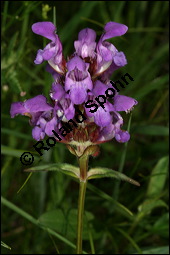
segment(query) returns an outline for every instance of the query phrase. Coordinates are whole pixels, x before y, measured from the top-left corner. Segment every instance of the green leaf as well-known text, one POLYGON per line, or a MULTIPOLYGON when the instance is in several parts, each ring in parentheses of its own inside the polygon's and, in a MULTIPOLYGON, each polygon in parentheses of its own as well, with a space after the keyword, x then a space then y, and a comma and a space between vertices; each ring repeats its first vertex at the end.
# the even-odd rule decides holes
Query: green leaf
MULTIPOLYGON (((61 241, 73 248, 75 249, 76 248, 75 244, 71 242, 63 236, 62 236, 56 232, 49 228, 46 228, 40 225, 37 219, 34 218, 34 217, 23 210, 9 201, 7 200, 3 197, 1 197, 1 203, 9 208, 20 215, 24 218, 46 231, 50 234, 54 236, 60 240, 61 241)), ((83 251, 83 254, 87 254, 87 253, 83 251)))
MULTIPOLYGON (((59 233, 60 233, 67 238, 76 238, 77 220, 77 211, 76 209, 72 209, 67 211, 63 211, 62 209, 54 209, 56 210, 49 211, 41 215, 39 219, 39 223, 44 226, 48 228, 52 229, 59 233)), ((88 222, 93 220, 94 218, 93 214, 92 214, 89 212, 85 211, 84 217, 83 238, 84 240, 88 240, 89 239, 88 230, 87 219, 88 221, 88 222)), ((98 234, 97 236, 95 232, 95 237, 98 237, 98 234)))
POLYGON ((161 158, 156 165, 152 171, 150 180, 147 192, 147 196, 149 197, 153 196, 160 195, 160 194, 164 188, 165 183, 167 178, 168 166, 168 156, 161 158))
POLYGON ((164 207, 168 208, 167 204, 162 200, 160 198, 159 200, 153 199, 146 199, 143 203, 143 204, 138 207, 139 212, 138 216, 139 218, 142 217, 147 214, 151 213, 152 210, 158 207, 164 207))
POLYGON ((42 165, 26 169, 23 171, 29 172, 46 171, 57 171, 73 177, 79 178, 79 168, 74 166, 70 164, 60 163, 53 163, 55 164, 50 164, 42 165))
POLYGON ((138 219, 140 219, 146 215, 151 213, 155 208, 162 207, 166 207, 168 210, 168 207, 166 203, 163 200, 159 199, 161 193, 164 187, 166 179, 166 177, 168 169, 168 157, 164 157, 160 159, 155 167, 152 172, 151 178, 149 184, 147 192, 147 196, 148 198, 144 200, 144 201, 138 208, 139 212, 137 216, 138 219))
POLYGON ((64 220, 65 222, 65 217, 63 211, 60 209, 55 209, 57 210, 53 210, 45 213, 40 216, 38 220, 40 224, 41 224, 46 227, 50 228, 57 231, 58 232, 63 233, 64 231, 65 225, 64 220))
POLYGON ((90 169, 87 176, 87 179, 106 178, 104 177, 117 178, 115 179, 126 181, 137 186, 140 186, 140 184, 136 181, 117 171, 111 169, 105 168, 92 168, 94 169, 90 169))
POLYGON ((8 245, 1 241, 1 246, 2 246, 10 250, 11 250, 11 246, 10 248, 8 245))

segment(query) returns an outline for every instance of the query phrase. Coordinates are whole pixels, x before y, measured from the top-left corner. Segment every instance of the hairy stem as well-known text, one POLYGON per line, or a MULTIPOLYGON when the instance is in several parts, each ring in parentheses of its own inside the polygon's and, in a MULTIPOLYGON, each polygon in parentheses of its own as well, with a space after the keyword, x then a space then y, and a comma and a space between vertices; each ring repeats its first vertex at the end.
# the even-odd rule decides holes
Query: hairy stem
POLYGON ((83 156, 78 159, 79 160, 80 174, 80 181, 86 181, 87 174, 88 168, 88 164, 89 156, 83 156))

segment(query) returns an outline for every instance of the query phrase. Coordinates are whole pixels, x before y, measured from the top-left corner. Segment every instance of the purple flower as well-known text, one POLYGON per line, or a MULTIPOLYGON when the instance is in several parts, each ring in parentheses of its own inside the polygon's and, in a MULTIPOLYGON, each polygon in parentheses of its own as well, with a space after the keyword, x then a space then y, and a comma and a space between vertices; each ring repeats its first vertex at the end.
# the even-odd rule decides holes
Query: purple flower
POLYGON ((76 50, 76 53, 83 58, 89 57, 94 58, 95 56, 95 51, 94 53, 96 46, 96 41, 95 43, 96 36, 96 32, 94 30, 87 28, 80 31, 78 36, 78 40, 74 42, 74 46, 76 50))
POLYGON ((73 118, 75 114, 75 109, 73 104, 70 99, 64 98, 63 98, 56 104, 57 110, 58 108, 57 112, 58 116, 62 117, 61 120, 65 122, 66 122, 73 118))
POLYGON ((133 98, 121 95, 117 95, 114 97, 114 101, 113 108, 115 111, 125 111, 127 113, 133 109, 134 105, 136 105, 138 102, 134 99, 133 98))
POLYGON ((109 22, 104 26, 105 32, 101 37, 97 45, 97 62, 98 66, 97 70, 97 74, 101 74, 111 66, 111 64, 115 64, 112 67, 113 71, 120 67, 121 67, 127 64, 126 58, 123 52, 118 52, 118 51, 114 45, 106 41, 108 39, 118 36, 120 36, 126 33, 128 29, 125 25, 114 22, 109 22))
POLYGON ((66 93, 63 87, 60 83, 54 82, 53 84, 52 82, 52 87, 50 93, 51 98, 56 101, 57 101, 65 97, 66 95, 66 93))
MULTIPOLYGON (((128 141, 130 137, 128 132, 126 130, 126 132, 121 130, 121 126, 123 125, 123 120, 121 116, 116 112, 123 111, 128 112, 133 109, 134 105, 138 104, 136 103, 138 102, 134 99, 126 96, 119 95, 115 90, 115 96, 111 99, 114 103, 110 103, 108 100, 104 101, 103 106, 99 106, 99 104, 95 101, 99 108, 93 113, 92 112, 91 113, 89 108, 86 108, 86 115, 93 119, 96 124, 97 125, 101 127, 101 137, 98 139, 102 141, 103 139, 108 140, 109 140, 114 137, 115 137, 118 142, 124 142, 128 141)), ((93 102, 95 97, 101 95, 105 95, 105 91, 109 88, 111 88, 110 84, 105 84, 97 80, 95 84, 94 88, 90 94, 92 95, 93 93, 93 102)), ((93 111, 93 108, 90 109, 93 111)))
POLYGON ((117 52, 116 56, 114 57, 112 62, 108 69, 102 73, 101 80, 105 82, 108 82, 110 78, 114 71, 127 64, 127 61, 125 56, 123 52, 117 52))
POLYGON ((93 90, 88 94, 90 95, 89 99, 95 102, 95 103, 98 107, 96 110, 96 106, 90 108, 85 108, 86 113, 88 117, 93 118, 94 121, 98 126, 103 127, 107 126, 108 125, 112 122, 112 119, 110 113, 110 106, 109 102, 107 102, 103 104, 103 108, 95 101, 95 97, 99 96, 100 95, 104 95, 106 90, 108 87, 104 84, 98 80, 94 83, 94 86, 93 90))
POLYGON ((32 25, 32 31, 37 34, 42 36, 52 41, 51 43, 47 44, 47 46, 42 50, 38 50, 36 58, 34 62, 36 64, 40 64, 44 61, 47 60, 51 67, 55 70, 60 73, 63 73, 63 60, 62 49, 62 45, 59 38, 57 34, 55 34, 56 28, 51 22, 38 22, 32 25))
POLYGON ((87 90, 92 90, 93 86, 93 85, 90 74, 87 70, 88 70, 89 66, 89 64, 84 62, 80 57, 76 56, 75 56, 67 63, 68 73, 67 71, 65 82, 65 90, 68 91, 69 91, 70 98, 73 103, 78 105, 84 103, 87 98, 87 90))
POLYGON ((69 96, 65 91, 61 84, 57 83, 53 83, 50 95, 52 99, 56 101, 55 107, 58 112, 58 113, 61 118, 62 115, 63 120, 67 119, 68 120, 72 119, 74 117, 75 113, 75 109, 73 104, 69 98, 69 96))
POLYGON ((99 141, 106 141, 110 140, 115 137, 115 139, 119 142, 123 143, 128 141, 130 139, 130 135, 127 131, 121 130, 121 126, 123 125, 123 120, 120 114, 113 112, 112 115, 112 122, 111 124, 107 126, 102 129, 101 129, 99 141))
POLYGON ((30 117, 30 123, 33 127, 32 134, 33 138, 38 141, 44 139, 45 135, 49 136, 53 136, 53 131, 58 132, 64 123, 65 125, 70 120, 76 120, 76 113, 81 111, 85 116, 84 123, 78 123, 77 129, 74 125, 73 130, 67 134, 61 135, 63 142, 75 146, 79 149, 84 148, 93 144, 97 144, 105 142, 114 138, 119 142, 126 142, 131 138, 127 131, 122 130, 123 120, 119 112, 124 111, 127 113, 132 110, 137 103, 135 99, 125 96, 119 94, 109 81, 110 77, 115 70, 127 64, 126 58, 123 52, 119 52, 114 45, 106 41, 111 38, 125 34, 128 28, 125 25, 114 22, 108 22, 104 28, 104 32, 97 43, 95 42, 96 38, 96 32, 88 27, 80 31, 78 36, 78 40, 74 42, 75 52, 69 57, 67 63, 64 58, 62 51, 62 45, 58 36, 55 32, 57 28, 50 22, 39 22, 32 25, 32 29, 34 33, 45 37, 52 41, 42 50, 39 49, 35 60, 35 64, 40 64, 44 61, 48 61, 46 69, 53 77, 54 81, 49 92, 51 100, 51 104, 47 103, 47 99, 42 95, 37 96, 24 102, 17 102, 12 104, 10 112, 12 118, 18 114, 25 115, 30 117), (89 107, 85 104, 90 101, 93 105, 89 107))
POLYGON ((33 118, 38 115, 45 111, 49 111, 53 108, 52 107, 51 105, 47 103, 47 99, 43 95, 39 95, 35 97, 27 100, 24 102, 18 102, 12 103, 11 107, 10 112, 11 117, 13 118, 18 114, 25 115, 29 116, 33 118))
POLYGON ((47 103, 47 99, 42 95, 39 95, 31 99, 29 99, 24 102, 20 102, 12 103, 11 107, 10 112, 12 118, 16 116, 18 114, 25 115, 30 117, 30 125, 35 126, 32 131, 33 138, 38 141, 44 138, 45 134, 49 135, 49 130, 48 125, 46 128, 46 124, 50 121, 51 121, 52 111, 53 113, 53 107, 47 103))
POLYGON ((34 139, 38 141, 44 139, 45 135, 52 136, 53 136, 53 134, 52 130, 57 131, 57 126, 58 122, 57 117, 53 117, 51 120, 51 113, 47 112, 43 114, 42 114, 36 123, 36 124, 32 131, 32 135, 34 139))

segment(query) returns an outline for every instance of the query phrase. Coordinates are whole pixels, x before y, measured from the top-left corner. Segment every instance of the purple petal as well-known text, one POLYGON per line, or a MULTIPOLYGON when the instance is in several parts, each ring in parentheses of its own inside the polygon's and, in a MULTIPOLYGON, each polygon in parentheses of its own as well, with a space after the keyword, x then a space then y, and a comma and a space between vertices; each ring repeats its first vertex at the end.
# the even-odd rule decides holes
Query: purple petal
POLYGON ((78 56, 73 57, 71 60, 70 59, 67 63, 67 65, 68 71, 72 71, 73 70, 77 67, 79 70, 84 71, 86 70, 86 65, 84 61, 78 56))
POLYGON ((108 42, 103 42, 103 44, 98 44, 98 48, 101 56, 102 56, 102 59, 106 61, 106 62, 111 61, 116 54, 117 52, 117 50, 114 45, 108 42))
POLYGON ((68 91, 72 86, 76 87, 74 86, 79 86, 80 84, 87 89, 92 90, 93 86, 93 85, 90 75, 87 71, 80 71, 79 69, 75 68, 75 69, 71 71, 66 74, 65 85, 65 90, 68 91))
POLYGON ((47 123, 45 129, 45 133, 49 136, 53 136, 54 135, 52 131, 53 129, 55 131, 56 130, 57 122, 57 120, 55 116, 53 119, 52 119, 48 122, 47 123))
POLYGON ((45 134, 40 127, 37 126, 33 128, 32 132, 32 136, 35 140, 39 141, 43 139, 44 139, 45 135, 45 134))
MULTIPOLYGON (((36 125, 40 126, 41 129, 44 130, 46 126, 47 122, 43 117, 40 117, 36 124, 36 125)), ((42 116, 42 115, 41 114, 41 116, 42 116)))
POLYGON ((123 143, 127 142, 130 138, 130 133, 129 135, 128 131, 119 130, 119 131, 120 132, 116 133, 115 138, 118 142, 123 143))
POLYGON ((48 103, 47 105, 47 100, 45 96, 41 95, 39 95, 35 97, 27 100, 24 102, 24 106, 26 110, 25 112, 35 112, 44 111, 48 111, 52 109, 53 109, 48 103))
POLYGON ((89 43, 94 42, 96 38, 96 32, 94 30, 87 28, 84 29, 80 31, 78 36, 78 40, 80 40, 84 42, 89 43))
POLYGON ((95 54, 94 52, 96 47, 96 43, 94 42, 93 42, 89 44, 83 43, 80 41, 75 41, 74 44, 75 50, 76 48, 76 53, 83 58, 89 57, 93 57, 92 58, 96 55, 95 54))
POLYGON ((21 114, 23 115, 26 111, 24 105, 23 104, 25 103, 19 102, 15 102, 11 104, 10 112, 11 118, 13 118, 16 116, 14 115, 21 114))
POLYGON ((75 113, 75 109, 73 104, 70 99, 65 99, 65 98, 61 100, 60 103, 62 107, 62 111, 64 111, 64 114, 67 119, 68 120, 72 119, 74 117, 75 113))
POLYGON ((35 113, 31 113, 31 117, 32 116, 29 121, 30 125, 35 126, 36 126, 39 119, 42 114, 42 112, 37 112, 35 113))
POLYGON ((133 108, 133 106, 137 104, 138 102, 134 99, 133 98, 121 95, 116 95, 114 98, 114 107, 115 111, 125 111, 127 112, 133 108))
POLYGON ((100 135, 101 135, 100 139, 98 140, 103 141, 106 140, 104 141, 111 140, 113 138, 114 138, 115 135, 114 126, 115 125, 111 124, 103 128, 100 135))
POLYGON ((105 28, 105 32, 102 36, 102 41, 107 40, 105 39, 109 39, 113 37, 120 36, 126 33, 128 29, 128 27, 126 25, 114 22, 109 22, 105 25, 104 30, 105 28))
POLYGON ((56 28, 53 23, 49 22, 38 22, 32 25, 32 31, 37 34, 45 37, 53 41, 55 41, 56 37, 55 33, 54 33, 56 29, 56 28))
MULTIPOLYGON (((56 56, 55 54, 53 61, 54 59, 54 64, 56 65, 60 65, 58 66, 63 68, 62 59, 63 61, 62 47, 61 43, 62 42, 58 41, 60 43, 56 46, 58 46, 58 50, 56 56)), ((63 73, 63 70, 59 71, 62 73, 63 73)))
POLYGON ((102 80, 105 81, 109 80, 109 79, 115 70, 116 70, 121 67, 125 66, 127 63, 127 62, 126 58, 123 52, 117 52, 115 56, 113 57, 113 61, 109 68, 102 74, 102 80))
POLYGON ((73 85, 70 89, 70 98, 73 103, 79 105, 77 104, 82 104, 84 101, 85 103, 85 101, 87 97, 87 90, 85 86, 82 86, 84 85, 78 82, 77 83, 73 85))
POLYGON ((68 120, 73 119, 73 118, 75 114, 75 109, 73 104, 71 102, 70 105, 67 109, 65 109, 64 113, 66 117, 68 120))
POLYGON ((106 111, 102 108, 101 107, 99 108, 98 109, 96 113, 94 116, 94 120, 97 125, 102 127, 106 127, 107 125, 111 124, 112 120, 110 113, 106 111))
POLYGON ((95 96, 104 95, 105 95, 105 92, 109 87, 105 85, 105 84, 98 80, 95 82, 95 84, 94 88, 92 92, 95 96))
POLYGON ((52 85, 51 93, 50 94, 51 98, 55 100, 60 100, 63 96, 64 98, 65 92, 61 84, 57 83, 54 82, 52 85))
POLYGON ((40 64, 44 61, 43 57, 43 53, 44 51, 40 49, 39 49, 37 53, 36 58, 34 61, 35 64, 40 64))
POLYGON ((115 65, 121 67, 126 65, 127 63, 127 61, 124 53, 122 52, 117 52, 114 58, 113 57, 115 65))
POLYGON ((55 46, 53 47, 50 46, 50 48, 48 45, 44 48, 42 56, 44 60, 49 60, 55 55, 56 51, 56 47, 55 46))
POLYGON ((80 31, 78 36, 78 40, 74 42, 74 46, 76 50, 76 53, 83 58, 88 57, 92 57, 92 59, 95 55, 94 50, 95 52, 96 45, 95 41, 96 37, 96 34, 94 30, 87 28, 80 31))

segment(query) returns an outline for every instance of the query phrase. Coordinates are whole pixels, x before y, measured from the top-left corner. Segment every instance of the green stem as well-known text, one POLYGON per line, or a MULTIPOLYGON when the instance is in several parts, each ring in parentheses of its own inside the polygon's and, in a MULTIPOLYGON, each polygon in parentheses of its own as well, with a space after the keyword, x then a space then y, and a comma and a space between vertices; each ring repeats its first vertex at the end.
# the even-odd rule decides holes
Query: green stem
POLYGON ((87 183, 86 181, 84 182, 80 181, 79 195, 78 206, 78 216, 77 233, 77 247, 76 254, 82 254, 82 240, 83 224, 84 207, 85 196, 87 183))
POLYGON ((85 196, 87 183, 86 179, 88 167, 88 156, 84 156, 79 158, 80 174, 80 183, 79 190, 78 207, 78 215, 77 232, 77 245, 76 254, 82 254, 82 240, 83 224, 84 208, 85 196))
POLYGON ((86 181, 87 174, 88 168, 88 164, 89 156, 85 155, 87 156, 83 156, 78 159, 79 160, 80 174, 80 181, 86 181))

